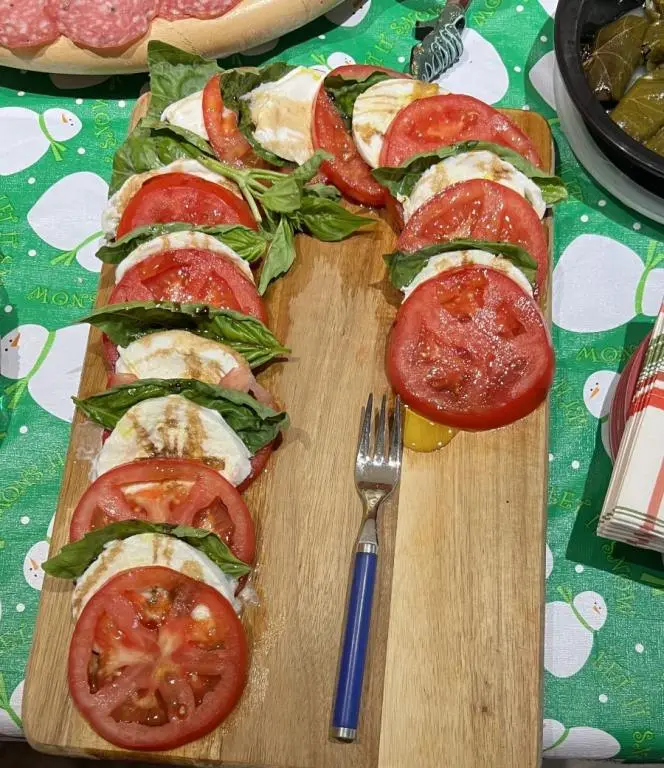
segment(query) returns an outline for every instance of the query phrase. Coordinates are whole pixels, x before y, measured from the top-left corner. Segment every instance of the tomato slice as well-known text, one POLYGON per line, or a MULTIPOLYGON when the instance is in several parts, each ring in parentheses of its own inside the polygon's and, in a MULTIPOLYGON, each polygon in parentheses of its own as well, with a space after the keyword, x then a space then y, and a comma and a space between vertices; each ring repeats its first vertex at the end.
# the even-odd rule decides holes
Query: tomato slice
POLYGON ((522 155, 535 165, 541 167, 541 161, 533 143, 523 131, 504 115, 483 102, 470 96, 455 94, 428 97, 414 101, 400 111, 389 126, 380 156, 380 165, 385 166, 398 166, 420 153, 429 152, 454 143, 469 140, 480 140, 496 143, 510 148, 522 155))
POLYGON ((248 653, 245 632, 230 603, 212 587, 167 568, 143 567, 122 572, 107 582, 89 601, 78 619, 69 648, 68 679, 70 692, 75 705, 96 732, 108 741, 125 749, 166 750, 190 742, 210 732, 228 716, 242 694, 247 677, 248 653))
POLYGON ((203 91, 202 103, 204 122, 211 146, 218 158, 222 161, 234 163, 240 161, 252 151, 251 146, 238 128, 237 115, 230 110, 224 110, 224 105, 220 87, 220 74, 215 74, 210 78, 203 91))
MULTIPOLYGON (((341 192, 344 196, 364 205, 379 207, 385 205, 386 191, 371 175, 371 169, 358 152, 354 141, 332 101, 324 88, 320 88, 314 108, 312 127, 312 138, 315 149, 322 149, 334 155, 334 160, 323 162, 321 169, 327 177, 341 192)), ((387 73, 396 78, 404 78, 408 76, 385 68, 354 64, 340 66, 331 71, 329 75, 339 75, 349 78, 363 79, 378 71, 387 73)))
POLYGON ((358 152, 354 141, 328 94, 320 88, 314 108, 312 128, 312 136, 315 149, 321 149, 332 154, 334 158, 321 164, 321 169, 327 177, 340 191, 344 196, 360 204, 378 207, 385 204, 386 190, 371 176, 371 169, 358 152))
POLYGON ((155 223, 184 222, 201 225, 226 224, 241 224, 253 229, 257 229, 257 224, 247 203, 227 188, 206 179, 183 173, 169 173, 153 177, 145 182, 131 199, 125 209, 118 226, 116 237, 120 238, 137 227, 155 223))
POLYGON ((242 494, 253 482, 259 474, 263 471, 275 447, 275 443, 270 443, 259 449, 251 459, 251 471, 249 475, 236 489, 242 494))
POLYGON ((410 407, 428 419, 464 430, 480 430, 500 427, 522 418, 533 410, 545 399, 553 377, 554 357, 547 327, 538 306, 511 278, 496 270, 484 267, 468 266, 444 272, 418 286, 400 308, 389 336, 386 363, 388 377, 394 389, 410 407))
POLYGON ((199 462, 185 459, 156 458, 136 461, 116 467, 97 478, 87 489, 76 506, 70 528, 70 541, 77 541, 90 531, 112 523, 130 519, 186 525, 213 531, 227 544, 236 557, 248 563, 253 562, 255 551, 255 531, 251 515, 239 492, 215 470, 199 462))
POLYGON ((546 231, 533 207, 517 192, 493 181, 481 179, 475 179, 451 185, 414 212, 406 224, 397 242, 397 249, 412 252, 431 244, 444 242, 457 238, 469 238, 497 242, 514 243, 524 248, 537 262, 537 293, 542 296, 548 275, 548 249, 546 231))
POLYGON ((239 311, 257 318, 266 324, 268 320, 265 308, 255 286, 230 259, 216 253, 194 248, 162 251, 138 263, 126 273, 115 287, 109 300, 109 304, 137 301, 152 301, 197 302, 239 311))

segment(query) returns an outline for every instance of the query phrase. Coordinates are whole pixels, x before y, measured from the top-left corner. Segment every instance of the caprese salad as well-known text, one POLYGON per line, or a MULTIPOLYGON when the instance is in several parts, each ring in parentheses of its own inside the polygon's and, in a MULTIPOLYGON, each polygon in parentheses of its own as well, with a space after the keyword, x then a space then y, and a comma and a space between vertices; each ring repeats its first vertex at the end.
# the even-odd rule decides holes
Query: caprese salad
POLYGON ((288 423, 287 414, 257 380, 254 371, 290 353, 269 329, 263 296, 271 281, 288 271, 295 257, 294 234, 301 231, 328 242, 342 239, 374 221, 342 207, 340 197, 369 206, 387 206, 400 233, 396 251, 385 257, 392 283, 405 294, 388 342, 387 371, 392 385, 410 407, 427 418, 461 429, 498 428, 527 414, 546 396, 554 369, 551 342, 538 303, 548 275, 548 247, 542 220, 546 208, 567 194, 560 180, 545 173, 531 140, 501 113, 471 97, 445 93, 441 88, 380 67, 350 64, 329 72, 277 62, 258 68, 222 70, 215 63, 155 41, 149 47, 151 97, 147 113, 116 153, 99 258, 116 271, 109 303, 81 320, 101 329, 109 389, 75 403, 105 434, 92 466, 91 483, 72 514, 69 544, 43 565, 49 575, 76 580, 72 607, 75 624, 69 658, 69 686, 75 706, 101 736, 127 749, 161 750, 176 747, 210 732, 230 713, 244 689, 249 655, 240 614, 255 553, 255 526, 241 494, 265 466, 288 423))

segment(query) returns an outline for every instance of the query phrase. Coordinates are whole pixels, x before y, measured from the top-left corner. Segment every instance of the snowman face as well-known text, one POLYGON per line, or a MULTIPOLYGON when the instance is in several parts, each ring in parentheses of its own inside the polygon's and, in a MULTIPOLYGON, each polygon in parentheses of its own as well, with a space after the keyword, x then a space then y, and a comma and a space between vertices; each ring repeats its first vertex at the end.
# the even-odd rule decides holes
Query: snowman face
POLYGON ((581 593, 574 598, 573 603, 574 607, 589 626, 594 630, 598 630, 602 628, 607 618, 607 606, 602 596, 594 592, 588 591, 581 593))
POLYGON ((584 384, 583 393, 584 403, 591 415, 598 419, 602 418, 608 414, 611 406, 614 392, 619 378, 618 374, 612 371, 602 370, 594 373, 589 376, 584 384))
POLYGON ((49 546, 48 542, 44 541, 39 541, 31 547, 25 557, 23 570, 25 579, 28 584, 37 591, 41 591, 44 578, 44 572, 42 568, 42 563, 48 558, 49 546))
POLYGON ((26 324, 18 327, 4 336, 0 340, 0 374, 11 379, 21 379, 29 374, 46 342, 49 332, 41 326, 32 324, 26 324))
POLYGON ((332 69, 340 66, 351 65, 355 63, 354 59, 349 55, 343 52, 334 52, 328 56, 327 61, 327 65, 332 69))
POLYGON ((52 108, 44 111, 44 118, 48 131, 55 140, 62 141, 69 139, 77 135, 82 128, 82 124, 79 118, 70 111, 60 108, 52 108))

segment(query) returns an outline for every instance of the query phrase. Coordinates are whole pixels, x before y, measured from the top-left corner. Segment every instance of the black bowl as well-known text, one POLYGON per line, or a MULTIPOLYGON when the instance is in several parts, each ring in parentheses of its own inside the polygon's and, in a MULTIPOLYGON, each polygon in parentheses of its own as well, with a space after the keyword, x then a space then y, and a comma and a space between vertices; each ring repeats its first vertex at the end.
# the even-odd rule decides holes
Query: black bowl
POLYGON ((610 161, 637 183, 660 196, 664 195, 664 157, 653 152, 632 138, 612 121, 589 87, 582 66, 581 50, 583 44, 588 44, 601 27, 642 4, 639 0, 559 0, 555 17, 555 48, 557 64, 568 93, 597 145, 610 161))

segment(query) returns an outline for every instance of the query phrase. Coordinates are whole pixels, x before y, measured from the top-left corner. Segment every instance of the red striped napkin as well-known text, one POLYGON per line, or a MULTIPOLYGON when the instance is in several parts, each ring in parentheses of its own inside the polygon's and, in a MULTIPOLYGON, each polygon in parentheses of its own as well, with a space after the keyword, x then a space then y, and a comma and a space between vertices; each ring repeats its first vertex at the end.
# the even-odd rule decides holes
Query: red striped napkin
POLYGON ((598 527, 598 535, 627 543, 639 547, 664 552, 664 301, 659 312, 645 356, 630 409, 598 527))

